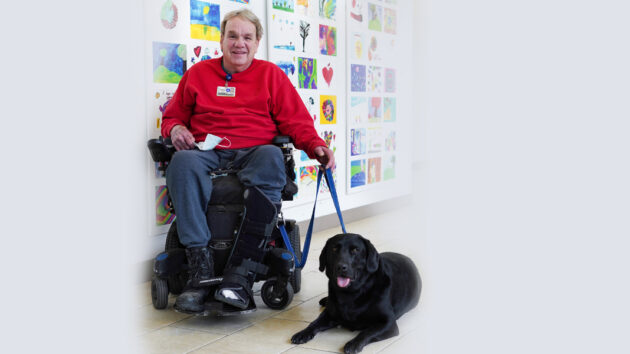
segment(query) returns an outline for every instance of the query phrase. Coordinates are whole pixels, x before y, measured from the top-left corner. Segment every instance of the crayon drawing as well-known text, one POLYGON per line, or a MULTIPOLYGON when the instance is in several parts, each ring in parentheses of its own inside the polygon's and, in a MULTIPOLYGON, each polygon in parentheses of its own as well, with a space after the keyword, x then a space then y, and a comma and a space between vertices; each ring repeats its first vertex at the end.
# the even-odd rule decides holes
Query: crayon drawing
POLYGON ((368 184, 376 183, 381 181, 381 157, 376 157, 378 158, 370 158, 368 161, 368 184))
POLYGON ((304 58, 298 57, 298 87, 305 89, 317 89, 317 63, 316 59, 308 58, 304 58))
POLYGON ((156 210, 156 225, 160 226, 169 224, 175 219, 175 215, 169 210, 168 205, 168 195, 166 186, 162 185, 155 188, 156 194, 155 192, 156 200, 155 204, 156 210))
POLYGON ((318 6, 317 2, 319 2, 316 0, 296 0, 295 5, 295 13, 299 15, 307 16, 312 17, 316 16, 318 11, 317 6, 318 6))
POLYGON ((334 154, 336 150, 336 134, 332 131, 325 130, 319 133, 321 137, 325 142, 328 148, 332 150, 334 154))
POLYGON ((391 156, 384 158, 383 175, 383 180, 390 180, 395 178, 395 173, 396 157, 395 155, 391 155, 391 156))
POLYGON ((384 32, 392 34, 396 34, 396 11, 392 9, 386 8, 384 9, 383 24, 383 28, 384 32))
POLYGON ((195 64, 204 60, 220 57, 222 54, 219 43, 215 42, 200 41, 200 45, 188 45, 188 60, 191 66, 195 64))
POLYGON ((300 95, 313 121, 317 121, 317 114, 319 113, 318 96, 315 94, 305 93, 301 93, 300 95))
POLYGON ((366 97, 351 97, 350 120, 351 123, 356 124, 361 124, 367 122, 368 112, 368 101, 366 97))
POLYGON ((392 130, 385 136, 385 151, 394 151, 396 147, 396 132, 392 130))
POLYGON ((371 123, 377 123, 381 122, 382 118, 382 98, 380 97, 372 97, 369 99, 368 120, 371 123))
POLYGON ((367 153, 377 153, 383 151, 383 144, 384 140, 383 135, 383 129, 379 127, 372 127, 367 130, 368 149, 367 153))
POLYGON ((351 41, 350 51, 352 56, 352 59, 357 60, 363 60, 365 49, 364 41, 362 33, 353 33, 351 41))
POLYGON ((294 12, 294 0, 272 0, 272 5, 273 9, 281 10, 284 11, 292 13, 294 12))
POLYGON ((374 4, 368 3, 368 28, 371 30, 382 31, 382 20, 383 16, 382 11, 382 7, 374 4))
POLYGON ((395 69, 386 68, 385 71, 385 92, 392 93, 396 92, 396 88, 395 69))
POLYGON ((350 16, 353 20, 358 22, 362 22, 364 17, 363 12, 363 0, 352 0, 350 3, 350 16))
POLYGON ((158 42, 153 42, 153 81, 157 83, 179 83, 183 75, 187 68, 186 55, 186 45, 182 44, 158 42))
POLYGON ((320 108, 321 106, 320 115, 320 124, 337 124, 336 117, 337 117, 336 110, 337 105, 336 100, 336 96, 328 95, 320 95, 320 108))
POLYGON ((396 121, 396 98, 392 97, 385 97, 383 101, 383 121, 386 122, 392 122, 396 121))
POLYGON ((351 129, 351 156, 355 156, 367 153, 366 152, 366 128, 358 128, 356 129, 351 129))
POLYGON ((319 1, 320 5, 320 17, 332 20, 335 20, 336 6, 336 0, 321 0, 319 1))
POLYGON ((160 15, 160 19, 162 24, 164 28, 169 29, 173 29, 177 25, 178 21, 178 8, 174 5, 172 0, 167 0, 161 7, 160 15))
POLYGON ((368 91, 378 93, 382 92, 383 80, 382 67, 368 66, 367 71, 367 75, 366 82, 368 91))
POLYGON ((351 92, 366 92, 366 65, 351 64, 351 92))
POLYGON ((295 51, 296 49, 296 42, 298 41, 297 34, 297 28, 296 21, 292 18, 277 14, 273 14, 271 24, 271 32, 274 35, 269 38, 272 42, 272 47, 276 49, 295 51))
POLYGON ((351 161, 350 176, 351 176, 350 181, 350 188, 354 188, 366 185, 366 160, 357 160, 355 161, 351 161))
POLYGON ((190 8, 191 38, 220 42, 220 12, 219 5, 197 0, 190 0, 190 8))
POLYGON ((319 36, 320 50, 320 54, 324 55, 335 56, 338 54, 336 49, 337 45, 336 34, 336 28, 331 26, 323 25, 319 24, 319 36))

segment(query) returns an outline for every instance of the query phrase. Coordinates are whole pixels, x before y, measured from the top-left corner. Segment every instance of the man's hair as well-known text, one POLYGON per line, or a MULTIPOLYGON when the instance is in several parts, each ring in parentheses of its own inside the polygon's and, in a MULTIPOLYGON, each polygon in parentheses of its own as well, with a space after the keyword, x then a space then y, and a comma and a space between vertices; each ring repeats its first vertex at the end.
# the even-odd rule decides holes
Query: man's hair
POLYGON ((261 39, 263 35, 263 28, 261 23, 257 16, 251 11, 247 9, 238 10, 232 11, 226 14, 220 25, 221 37, 225 36, 225 29, 227 22, 231 19, 236 17, 240 17, 251 22, 251 23, 255 25, 256 31, 256 36, 257 40, 261 39))

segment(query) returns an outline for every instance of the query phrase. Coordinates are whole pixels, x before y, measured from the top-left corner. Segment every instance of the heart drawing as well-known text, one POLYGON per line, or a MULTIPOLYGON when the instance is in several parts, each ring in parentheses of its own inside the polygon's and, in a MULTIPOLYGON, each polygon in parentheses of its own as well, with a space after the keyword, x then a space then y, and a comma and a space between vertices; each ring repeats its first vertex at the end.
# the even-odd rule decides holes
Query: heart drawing
POLYGON ((197 56, 195 57, 199 57, 201 49, 201 46, 198 46, 194 48, 194 54, 197 56))
POLYGON ((330 88, 330 84, 333 76, 333 69, 330 65, 330 63, 329 62, 328 66, 323 68, 322 71, 324 78, 330 88))

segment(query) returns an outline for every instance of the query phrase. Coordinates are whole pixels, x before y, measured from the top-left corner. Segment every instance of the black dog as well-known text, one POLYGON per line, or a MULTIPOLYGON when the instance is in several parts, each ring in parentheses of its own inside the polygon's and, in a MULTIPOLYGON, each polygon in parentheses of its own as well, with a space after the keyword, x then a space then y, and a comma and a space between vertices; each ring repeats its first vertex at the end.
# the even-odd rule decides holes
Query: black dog
POLYGON ((321 315, 305 329, 292 336, 291 343, 302 344, 312 339, 317 333, 340 325, 351 330, 362 330, 359 334, 344 346, 344 353, 356 353, 361 351, 365 345, 398 335, 399 331, 395 321, 418 304, 421 290, 421 280, 417 268, 408 257, 395 253, 378 253, 370 241, 357 234, 339 234, 329 239, 320 255, 320 271, 326 270, 326 274, 329 279, 328 297, 319 302, 326 306, 321 315))

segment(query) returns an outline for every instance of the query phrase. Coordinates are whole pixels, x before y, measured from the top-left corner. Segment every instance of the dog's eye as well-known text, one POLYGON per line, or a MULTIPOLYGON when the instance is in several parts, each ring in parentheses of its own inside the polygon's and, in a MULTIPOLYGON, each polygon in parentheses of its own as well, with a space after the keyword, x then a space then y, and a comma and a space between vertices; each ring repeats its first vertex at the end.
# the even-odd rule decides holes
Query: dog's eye
POLYGON ((334 246, 332 249, 333 252, 338 252, 339 251, 339 247, 338 246, 334 246))
POLYGON ((352 254, 357 254, 359 250, 357 247, 352 247, 354 248, 350 248, 352 249, 350 250, 352 254))

